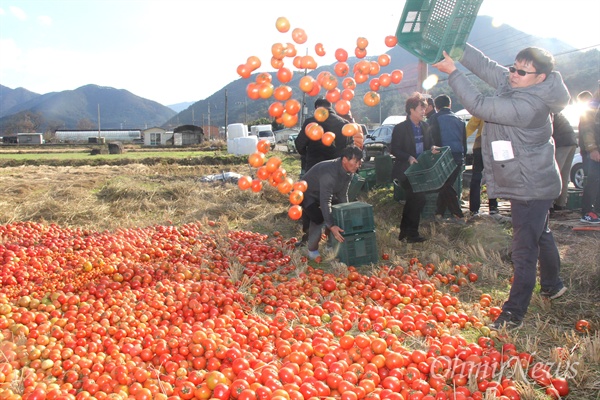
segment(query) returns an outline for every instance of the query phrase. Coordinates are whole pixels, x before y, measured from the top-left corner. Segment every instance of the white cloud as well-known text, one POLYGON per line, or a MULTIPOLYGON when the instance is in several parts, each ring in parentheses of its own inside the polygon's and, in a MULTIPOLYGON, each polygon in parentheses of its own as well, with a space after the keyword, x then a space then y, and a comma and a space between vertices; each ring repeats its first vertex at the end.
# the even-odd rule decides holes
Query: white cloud
POLYGON ((10 6, 9 9, 12 14, 18 19, 22 21, 28 20, 27 19, 27 14, 21 8, 14 6, 10 6))
POLYGON ((51 26, 53 21, 52 22, 52 18, 49 16, 45 16, 45 15, 43 16, 38 16, 37 19, 39 23, 43 26, 51 26))
POLYGON ((0 8, 0 16, 2 16, 6 15, 6 13, 4 9, 2 8, 0 8))
POLYGON ((21 58, 22 52, 13 39, 2 39, 0 42, 0 54, 2 54, 2 59, 4 60, 0 64, 0 71, 3 73, 9 70, 18 70, 21 64, 20 60, 21 58))

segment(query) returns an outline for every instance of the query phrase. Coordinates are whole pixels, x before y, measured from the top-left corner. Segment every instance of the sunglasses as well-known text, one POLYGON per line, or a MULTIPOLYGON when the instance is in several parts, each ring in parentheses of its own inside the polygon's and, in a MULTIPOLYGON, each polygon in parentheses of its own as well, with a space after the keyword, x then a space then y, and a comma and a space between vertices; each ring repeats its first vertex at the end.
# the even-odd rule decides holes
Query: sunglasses
POLYGON ((516 68, 511 66, 509 69, 510 73, 516 73, 521 76, 525 76, 529 74, 533 74, 537 75, 541 73, 535 72, 528 72, 520 69, 516 69, 516 68))

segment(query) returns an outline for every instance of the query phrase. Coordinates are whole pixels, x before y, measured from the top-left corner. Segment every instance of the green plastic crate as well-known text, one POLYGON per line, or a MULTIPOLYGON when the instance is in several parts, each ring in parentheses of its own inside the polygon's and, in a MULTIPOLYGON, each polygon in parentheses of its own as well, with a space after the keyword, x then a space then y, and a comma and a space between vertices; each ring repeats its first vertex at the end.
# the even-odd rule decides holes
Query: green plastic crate
MULTIPOLYGON (((433 218, 435 215, 437 199, 439 192, 426 193, 426 203, 424 208, 421 214, 421 218, 424 219, 433 218)), ((462 193, 463 183, 462 185, 463 175, 465 168, 463 164, 461 172, 458 175, 453 186, 458 196, 459 204, 461 203, 462 193)), ((443 216, 448 218, 451 214, 447 209, 443 216)))
POLYGON ((440 189, 450 175, 455 170, 456 166, 449 147, 441 147, 439 153, 435 154, 428 150, 419 155, 417 162, 411 165, 405 172, 414 192, 422 192, 435 191, 440 189))
POLYGON ((583 196, 583 190, 581 189, 568 189, 567 198, 567 203, 566 208, 570 210, 574 210, 581 209, 583 196))
POLYGON ((372 189, 376 184, 376 172, 375 168, 369 168, 367 169, 359 169, 358 173, 365 181, 363 188, 364 191, 368 191, 372 189))
POLYGON ((354 174, 353 178, 350 184, 348 191, 348 201, 353 202, 351 201, 355 201, 357 197, 364 185, 365 181, 360 175, 356 174, 354 174))
POLYGON ((412 54, 429 64, 436 63, 442 59, 444 50, 454 59, 460 58, 474 23, 483 0, 407 0, 396 32, 399 45, 412 54))
POLYGON ((370 204, 358 201, 353 202, 338 204, 332 206, 332 214, 335 224, 344 230, 343 235, 349 235, 353 234, 373 231, 375 229, 373 208, 370 204))
POLYGON ((349 266, 359 266, 372 263, 377 263, 379 260, 379 254, 377 249, 376 234, 373 230, 372 232, 368 232, 351 235, 344 235, 344 242, 340 243, 330 233, 329 240, 329 245, 333 248, 336 253, 336 257, 342 262, 349 266))

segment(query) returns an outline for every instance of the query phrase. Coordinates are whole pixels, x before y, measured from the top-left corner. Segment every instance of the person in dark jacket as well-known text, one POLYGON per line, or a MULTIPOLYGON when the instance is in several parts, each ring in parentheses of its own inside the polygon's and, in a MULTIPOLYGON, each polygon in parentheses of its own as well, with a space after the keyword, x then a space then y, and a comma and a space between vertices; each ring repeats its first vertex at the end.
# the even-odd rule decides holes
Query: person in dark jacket
MULTIPOLYGON (((472 172, 470 184, 469 203, 469 208, 472 215, 478 215, 481 204, 481 183, 483 174, 483 160, 481 148, 481 137, 484 127, 484 121, 479 118, 472 116, 466 126, 467 137, 475 133, 476 137, 473 144, 473 159, 472 172)), ((490 215, 498 214, 498 199, 488 197, 488 207, 490 215)))
POLYGON ((414 192, 405 172, 411 164, 417 163, 418 156, 426 150, 432 148, 434 144, 428 132, 428 126, 423 120, 425 116, 426 100, 420 93, 416 93, 407 99, 405 107, 407 119, 393 127, 391 142, 391 153, 395 158, 391 177, 396 180, 406 192, 406 201, 403 208, 400 226, 399 240, 405 240, 410 243, 422 242, 426 239, 419 234, 420 215, 425 205, 426 197, 424 193, 414 192))
POLYGON ((533 294, 539 265, 541 295, 551 300, 562 296, 567 290, 560 277, 560 254, 548 225, 549 209, 561 190, 561 179, 556 161, 550 114, 562 111, 570 101, 570 95, 559 72, 554 71, 554 57, 544 49, 533 47, 525 48, 517 54, 513 65, 508 68, 486 57, 482 52, 467 44, 460 60, 461 64, 496 90, 493 95, 484 95, 463 72, 457 68, 453 59, 444 51, 444 59, 432 66, 447 74, 449 84, 469 113, 486 121, 482 137, 482 151, 488 196, 510 200, 513 233, 511 258, 514 268, 513 280, 509 296, 502 308, 502 312, 489 328, 496 330, 502 328, 515 329, 521 327, 533 294))
POLYGON ((434 103, 434 99, 431 97, 427 97, 426 100, 427 104, 425 112, 425 120, 429 125, 432 120, 433 117, 436 113, 436 109, 434 103))
MULTIPOLYGON (((329 116, 324 122, 319 122, 312 116, 305 120, 299 133, 295 140, 296 149, 301 156, 302 163, 303 179, 305 174, 315 165, 320 162, 326 160, 334 159, 340 156, 342 150, 352 143, 353 139, 347 137, 342 134, 342 128, 348 122, 335 113, 330 102, 323 97, 319 97, 314 104, 315 110, 320 107, 326 108, 329 112, 329 116), (329 131, 335 134, 335 139, 331 146, 326 146, 320 141, 315 141, 308 138, 305 130, 308 125, 314 122, 320 124, 325 132, 329 131)), ((308 240, 309 220, 304 214, 302 220, 302 227, 303 235, 300 241, 296 243, 296 247, 301 247, 305 246, 308 240)))
POLYGON ((309 171, 311 167, 321 161, 334 159, 340 156, 342 150, 353 143, 352 137, 347 137, 342 134, 342 128, 348 122, 337 115, 330 102, 324 98, 319 98, 314 102, 315 109, 322 107, 327 109, 329 113, 328 118, 322 122, 317 122, 313 115, 305 120, 298 135, 295 140, 297 152, 302 156, 306 156, 305 172, 309 171), (305 131, 308 124, 316 122, 323 127, 324 132, 331 132, 335 134, 335 141, 329 146, 324 145, 320 140, 316 141, 309 139, 305 131))
POLYGON ((341 156, 335 159, 322 161, 311 168, 304 177, 308 186, 302 203, 303 213, 310 220, 307 245, 309 258, 314 259, 320 255, 318 249, 324 227, 328 229, 339 242, 343 242, 343 230, 334 223, 331 207, 335 198, 339 204, 348 202, 348 190, 354 174, 362 164, 362 151, 353 145, 342 149, 341 156))
POLYGON ((430 130, 430 134, 436 146, 440 146, 449 147, 456 166, 440 190, 437 199, 435 215, 440 220, 448 208, 454 218, 460 220, 464 217, 460 204, 460 196, 456 191, 454 187, 455 182, 462 170, 466 151, 466 126, 463 120, 454 114, 451 109, 451 99, 446 95, 439 95, 434 100, 436 111, 435 117, 429 126, 430 130))
POLYGON ((577 146, 577 139, 573 128, 567 118, 561 113, 556 113, 551 115, 553 116, 553 132, 552 136, 554 140, 556 148, 555 153, 555 158, 559 168, 562 184, 562 189, 559 197, 555 199, 551 212, 566 209, 568 194, 568 187, 570 179, 570 170, 577 146))

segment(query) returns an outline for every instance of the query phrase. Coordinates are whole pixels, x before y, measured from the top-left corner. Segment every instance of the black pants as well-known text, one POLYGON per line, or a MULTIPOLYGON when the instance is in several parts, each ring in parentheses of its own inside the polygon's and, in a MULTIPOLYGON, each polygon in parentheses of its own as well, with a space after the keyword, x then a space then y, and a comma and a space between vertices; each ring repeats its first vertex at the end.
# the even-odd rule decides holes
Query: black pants
MULTIPOLYGON (((481 194, 480 190, 482 178, 482 173, 484 168, 481 148, 473 149, 473 162, 472 175, 470 183, 469 204, 469 208, 471 212, 478 212, 481 204, 481 194)), ((497 210, 498 206, 497 199, 488 199, 489 210, 497 210)))
POLYGON ((443 216, 447 208, 452 215, 462 218, 463 214, 460 205, 459 197, 454 187, 457 178, 462 169, 463 162, 455 157, 455 163, 458 165, 450 175, 440 190, 437 198, 436 209, 436 214, 443 216))
POLYGON ((401 187, 405 190, 406 196, 406 200, 403 209, 400 225, 400 237, 415 237, 419 236, 419 230, 420 218, 426 202, 426 198, 425 194, 420 192, 416 193, 412 190, 412 187, 407 179, 401 182, 401 187))

